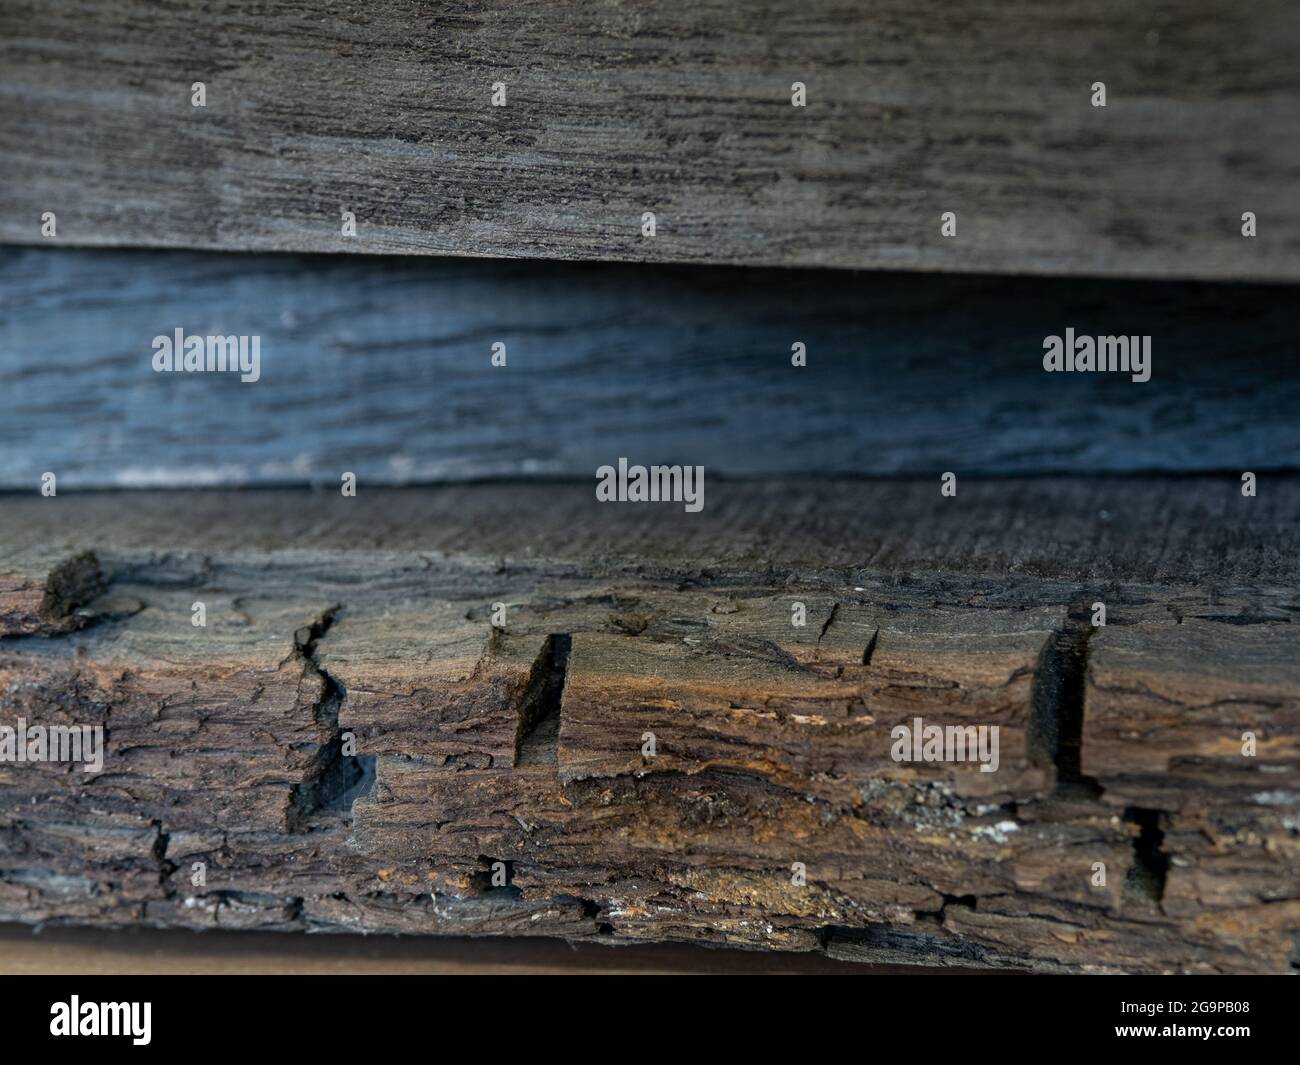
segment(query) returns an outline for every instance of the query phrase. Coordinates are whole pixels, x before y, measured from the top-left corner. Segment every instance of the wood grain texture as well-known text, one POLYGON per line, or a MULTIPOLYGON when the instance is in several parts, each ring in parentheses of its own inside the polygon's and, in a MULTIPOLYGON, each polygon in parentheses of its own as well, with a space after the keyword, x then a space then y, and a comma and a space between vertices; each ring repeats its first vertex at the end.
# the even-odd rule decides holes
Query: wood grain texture
POLYGON ((38 625, 76 627, 58 616, 97 595, 100 583, 79 556, 94 549, 203 553, 210 549, 279 553, 394 553, 417 558, 483 558, 506 564, 547 558, 602 574, 627 575, 669 567, 700 579, 761 571, 777 578, 852 580, 858 574, 963 573, 994 582, 1011 574, 1071 582, 1134 582, 1214 589, 1246 585, 1283 586, 1300 582, 1300 479, 1293 475, 1266 476, 1255 499, 1242 498, 1236 476, 1175 478, 1015 478, 961 481, 957 497, 942 498, 937 479, 722 482, 709 488, 706 509, 694 515, 673 506, 597 505, 593 482, 462 485, 417 489, 359 489, 356 498, 342 497, 337 490, 69 492, 49 499, 31 492, 0 494, 0 554, 15 594, 21 625, 28 625, 33 604, 44 601, 51 570, 63 592, 59 611, 42 613, 38 625))
MULTIPOLYGON (((596 505, 593 482, 466 485, 419 489, 361 489, 353 499, 322 490, 65 493, 49 499, 29 492, 0 494, 0 546, 23 618, 46 596, 47 574, 57 568, 66 603, 80 604, 100 586, 92 571, 78 561, 82 551, 100 548, 200 553, 212 547, 264 552, 393 552, 421 558, 553 559, 611 574, 635 574, 650 566, 683 569, 697 577, 762 570, 777 578, 852 578, 858 573, 957 572, 995 580, 1012 573, 1075 582, 1123 581, 1216 588, 1245 585, 1284 585, 1300 581, 1300 479, 1290 474, 1264 478, 1258 498, 1243 498, 1235 476, 1176 478, 1016 478, 964 481, 953 499, 940 497, 938 479, 724 482, 711 487, 704 511, 690 515, 674 506, 596 505)), ((46 613, 39 624, 61 624, 46 613)))
POLYGON ((722 0, 675 6, 647 3, 324 3, 319 0, 161 5, 135 0, 13 0, 1 10, 0 240, 38 243, 41 212, 56 211, 60 243, 268 249, 1173 277, 1288 279, 1300 277, 1300 214, 1291 191, 1300 168, 1300 77, 1294 63, 1300 32, 1287 0, 1238 5, 1225 0, 1016 3, 811 0, 740 5, 722 0), (357 212, 357 237, 340 236, 342 208, 357 212), (1257 213, 1259 236, 1241 237, 1241 212, 1257 213), (957 212, 958 236, 939 236, 943 211, 957 212), (190 84, 207 84, 207 107, 191 107, 190 84), (493 82, 507 84, 507 107, 490 107, 493 82), (1093 108, 1091 85, 1106 82, 1109 106, 1093 108), (656 212, 657 236, 641 237, 642 212, 656 212), (790 106, 794 81, 807 84, 807 107, 790 106))
POLYGON ((616 459, 703 464, 708 475, 1100 472, 1300 469, 1300 381, 1292 370, 1300 310, 1283 289, 1255 286, 552 264, 437 262, 402 259, 8 249, 0 253, 0 386, 7 399, 0 430, 0 487, 35 489, 48 470, 66 487, 337 483, 345 470, 371 485, 525 476, 586 477, 616 459), (1151 335, 1152 380, 1137 384, 1121 373, 1043 373, 1043 339, 1069 327, 1082 334, 1151 335), (241 384, 233 374, 153 373, 151 340, 179 328, 191 334, 260 335, 260 380, 241 384), (791 344, 807 345, 808 366, 791 366, 791 344), (507 367, 489 363, 495 341, 507 344, 507 367))
POLYGON ((1215 481, 996 482, 918 539, 920 503, 899 484, 803 487, 809 525, 766 540, 768 486, 732 485, 694 537, 676 520, 620 541, 612 511, 552 485, 375 492, 345 501, 308 493, 174 493, 6 499, 0 514, 2 597, 0 616, 17 618, 0 642, 6 721, 103 723, 110 737, 104 772, 90 776, 55 763, 0 764, 0 916, 20 921, 98 925, 556 936, 606 942, 665 940, 824 952, 861 960, 1078 971, 1280 972, 1292 967, 1300 913, 1295 815, 1300 777, 1295 579, 1300 509, 1294 479, 1277 478, 1267 509, 1204 521, 1165 564, 1135 537, 1065 546, 1054 531, 1131 497, 1185 524, 1215 481), (890 753, 891 728, 915 719, 1001 728, 1001 765, 985 774, 973 762, 897 762, 890 753), (870 565, 872 528, 905 545, 870 565), (1051 571, 1033 561, 1045 544, 1072 557, 1051 571), (207 603, 207 628, 189 624, 194 600, 207 603), (509 607, 504 630, 489 624, 493 601, 509 607), (1241 732, 1258 733, 1258 754, 1242 757, 1241 732), (1089 621, 1097 598, 1109 606, 1104 628, 1089 621), (807 885, 791 884, 791 862, 807 864, 807 885), (490 883, 493 861, 509 869, 508 886, 490 883), (794 601, 807 607, 807 626, 789 624, 794 601), (206 863, 207 883, 191 883, 193 862, 206 863), (341 753, 350 732, 359 757, 341 753))

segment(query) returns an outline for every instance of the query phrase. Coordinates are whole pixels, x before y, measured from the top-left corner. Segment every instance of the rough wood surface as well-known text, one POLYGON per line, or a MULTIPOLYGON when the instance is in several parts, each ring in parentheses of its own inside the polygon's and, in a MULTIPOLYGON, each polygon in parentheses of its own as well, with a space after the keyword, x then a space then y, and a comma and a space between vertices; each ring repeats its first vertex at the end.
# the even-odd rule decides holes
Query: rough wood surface
POLYGON ((135 0, 11 0, 0 9, 0 188, 0 240, 39 243, 42 212, 56 212, 59 243, 340 251, 1280 280, 1300 277, 1300 216, 1292 190, 1300 162, 1300 75, 1294 62, 1300 31, 1289 0, 1016 4, 903 0, 656 3, 326 3, 308 0, 170 6, 135 0), (342 237, 340 211, 356 212, 357 237, 342 237), (1242 212, 1257 213, 1258 237, 1241 237, 1242 212), (957 213, 957 236, 939 235, 943 211, 957 213), (191 106, 191 83, 206 83, 206 108, 191 106), (792 83, 807 85, 807 107, 791 107, 792 83), (1107 107, 1092 107, 1092 85, 1107 84, 1107 107), (506 84, 507 106, 490 106, 494 83, 506 84), (644 211, 657 214, 656 236, 642 237, 644 211))
POLYGON ((419 261, 403 259, 8 249, 0 253, 0 285, 9 296, 0 318, 0 386, 7 400, 0 426, 0 486, 30 490, 51 470, 65 487, 302 483, 337 485, 344 470, 370 485, 509 476, 592 476, 597 467, 625 455, 633 461, 703 464, 710 477, 784 474, 1015 473, 1300 469, 1300 379, 1292 372, 1300 306, 1276 287, 795 271, 419 261), (1069 328, 1083 334, 1152 336, 1152 379, 1138 384, 1122 374, 1043 373, 1043 338, 1069 328), (260 380, 242 384, 235 375, 154 373, 151 341, 178 328, 192 334, 261 336, 260 380), (495 341, 507 344, 507 367, 489 364, 495 341), (790 365, 795 341, 807 346, 807 367, 790 365))
POLYGON ((1300 684, 1295 589, 1300 512, 1295 479, 1277 478, 1253 501, 1216 480, 985 483, 945 501, 932 484, 730 485, 694 527, 640 516, 641 535, 619 538, 632 507, 594 506, 590 487, 508 486, 374 493, 348 500, 307 493, 229 493, 5 498, 0 514, 0 680, 6 719, 104 724, 109 757, 97 776, 56 764, 0 764, 0 917, 28 922, 469 934, 538 934, 605 941, 676 940, 829 953, 878 961, 1100 971, 1286 971, 1300 921, 1300 684), (1000 767, 894 761, 890 728, 917 718, 1001 727, 1000 767), (1170 538, 1152 547, 1142 507, 1168 516, 1170 538), (1134 523, 1112 541, 1097 514, 1102 502, 1134 523), (769 539, 777 513, 806 515, 769 539), (207 628, 190 625, 193 601, 207 604, 207 628), (493 602, 508 604, 505 629, 489 624, 493 602), (901 546, 893 556, 872 550, 880 533, 901 546), (1108 604, 1107 625, 1090 624, 1095 600, 1108 604), (1259 737, 1254 758, 1239 750, 1245 730, 1259 737), (807 607, 806 627, 789 624, 794 601, 807 607), (494 861, 509 869, 508 886, 491 884, 494 861), (191 884, 193 862, 207 863, 206 885, 191 884), (790 882, 793 862, 807 865, 807 885, 790 882))

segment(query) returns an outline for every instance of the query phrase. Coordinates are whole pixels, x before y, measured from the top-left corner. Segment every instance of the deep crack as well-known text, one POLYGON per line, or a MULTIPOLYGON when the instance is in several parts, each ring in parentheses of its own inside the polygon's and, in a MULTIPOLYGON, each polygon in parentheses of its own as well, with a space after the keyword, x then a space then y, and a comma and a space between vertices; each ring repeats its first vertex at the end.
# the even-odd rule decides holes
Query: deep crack
POLYGON ((870 665, 876 649, 880 630, 877 627, 863 652, 862 665, 866 667, 870 665))
POLYGON ((319 749, 308 777, 294 787, 291 823, 292 829, 301 829, 305 821, 319 814, 348 814, 356 797, 370 792, 375 779, 376 761, 374 756, 345 753, 343 736, 339 724, 339 714, 346 697, 346 688, 318 664, 316 656, 318 644, 334 623, 342 608, 335 604, 315 622, 296 631, 294 655, 303 663, 303 679, 315 679, 321 683, 321 694, 312 707, 313 719, 319 727, 330 730, 330 737, 319 749))
POLYGON ((818 648, 822 640, 825 636, 827 632, 834 623, 837 617, 840 607, 840 603, 835 601, 829 614, 823 624, 819 633, 817 644, 818 648))
POLYGON ((1169 865, 1169 857, 1162 850, 1164 833, 1160 826, 1161 813, 1157 810, 1133 807, 1125 809, 1125 820, 1138 826, 1140 832, 1133 842, 1134 860, 1127 870, 1124 889, 1129 898, 1143 899, 1159 905, 1163 898, 1169 865))
POLYGON ((558 765, 558 749, 561 708, 573 638, 568 633, 548 636, 531 670, 519 705, 514 764, 518 766, 533 765, 558 765))
POLYGON ((1031 758, 1039 764, 1055 768, 1057 795, 1097 799, 1103 790, 1097 781, 1082 772, 1082 746, 1089 642, 1094 632, 1086 604, 1074 604, 1069 611, 1065 624, 1048 639, 1040 656, 1033 683, 1028 743, 1031 758))

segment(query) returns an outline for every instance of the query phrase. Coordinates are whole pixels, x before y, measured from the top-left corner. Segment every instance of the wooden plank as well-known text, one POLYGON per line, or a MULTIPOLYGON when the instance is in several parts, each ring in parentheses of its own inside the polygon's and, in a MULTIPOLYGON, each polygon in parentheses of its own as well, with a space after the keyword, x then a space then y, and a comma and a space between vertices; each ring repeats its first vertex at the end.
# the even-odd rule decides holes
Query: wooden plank
POLYGON ((1300 35, 1290 2, 1041 3, 806 0, 754 6, 707 0, 689 5, 449 4, 427 9, 398 0, 353 7, 319 0, 273 0, 251 17, 235 2, 161 6, 140 0, 24 1, 0 11, 0 185, 6 189, 0 240, 39 243, 43 212, 56 212, 60 243, 370 252, 1172 277, 1290 279, 1300 277, 1300 213, 1292 192, 1299 165, 1300 77, 1293 62, 1300 35), (356 212, 356 237, 341 235, 341 210, 356 212), (940 215, 956 212, 957 236, 940 236, 940 215), (1241 236, 1244 211, 1257 214, 1258 237, 1241 236), (192 83, 206 84, 206 107, 191 106, 192 83), (1107 106, 1092 106, 1093 83, 1106 83, 1107 106), (806 107, 791 106, 793 83, 806 85, 806 107), (645 211, 656 214, 656 236, 641 235, 645 211), (495 83, 506 86, 506 106, 490 105, 495 83))
POLYGON ((335 485, 347 470, 369 485, 524 476, 592 477, 599 466, 618 460, 704 464, 709 477, 786 474, 1019 473, 1300 469, 1300 381, 1291 371, 1300 310, 1275 287, 767 271, 430 262, 390 259, 9 250, 0 255, 0 283, 10 295, 0 322, 0 385, 7 399, 0 427, 0 486, 35 490, 47 470, 65 487, 304 483, 335 485), (1044 373, 1043 339, 1072 327, 1081 335, 1151 335, 1153 376, 1144 384, 1119 373, 1044 373), (152 340, 179 328, 190 334, 260 335, 259 380, 243 384, 230 373, 154 373, 152 340), (806 344, 808 366, 791 366, 791 345, 806 344), (506 344, 507 366, 490 364, 497 341, 506 344))
MULTIPOLYGON (((920 511, 871 503, 862 484, 804 489, 826 539, 763 539, 768 485, 733 485, 709 531, 654 523, 616 553, 606 508, 537 485, 380 492, 345 500, 307 493, 170 493, 13 499, 0 512, 0 574, 24 591, 0 650, 6 721, 105 725, 109 739, 102 773, 56 763, 0 763, 0 917, 19 921, 126 926, 557 936, 579 940, 709 942, 895 962, 1073 971, 1275 972, 1291 967, 1300 911, 1292 810, 1300 720, 1294 672, 1297 496, 1286 479, 1269 509, 1224 530, 1240 557, 1214 539, 1181 539, 1176 570, 1136 542, 1101 572, 1086 552, 1048 576, 1025 564, 1044 543, 1065 552, 1052 524, 1096 520, 1096 486, 1075 486, 1072 506, 1040 481, 1037 499, 1015 481, 988 484, 996 534, 972 514, 976 549, 964 557, 957 512, 932 541, 871 565, 843 561, 868 558, 872 523, 906 539, 920 511), (900 761, 892 729, 918 717, 932 724, 1000 728, 999 760, 900 761), (1260 758, 1218 764, 1249 718, 1264 737, 1260 758), (1269 565, 1245 562, 1252 535, 1273 548, 1269 565), (529 506, 528 491, 559 495, 555 507, 529 506), (1104 628, 1091 622, 1095 599, 1109 606, 1104 628), (194 601, 205 602, 207 626, 192 625, 194 601), (504 627, 491 624, 495 602, 507 605, 504 627)), ((1100 482, 1175 518, 1203 506, 1205 482, 1100 482)))
MULTIPOLYGON (((594 483, 519 483, 411 489, 371 488, 362 481, 354 498, 337 490, 67 492, 48 499, 32 492, 0 494, 0 560, 13 583, 27 582, 14 601, 15 626, 29 625, 32 603, 45 598, 47 575, 55 571, 68 588, 97 589, 92 571, 70 565, 83 550, 135 550, 146 543, 160 552, 202 554, 207 549, 280 553, 394 552, 417 558, 471 558, 508 565, 540 559, 617 575, 687 570, 701 581, 764 570, 774 578, 850 580, 857 574, 961 573, 985 579, 984 600, 996 605, 1000 581, 1013 574, 1079 583, 1140 582, 1222 591, 1239 586, 1286 587, 1300 579, 1300 479, 1291 474, 1262 478, 1257 498, 1245 498, 1234 476, 1174 478, 1014 478, 960 481, 956 497, 944 498, 934 479, 726 481, 708 486, 706 508, 692 515, 675 506, 598 504, 594 483)), ((86 596, 62 595, 79 606, 86 596)), ((43 625, 65 625, 57 616, 43 625)))

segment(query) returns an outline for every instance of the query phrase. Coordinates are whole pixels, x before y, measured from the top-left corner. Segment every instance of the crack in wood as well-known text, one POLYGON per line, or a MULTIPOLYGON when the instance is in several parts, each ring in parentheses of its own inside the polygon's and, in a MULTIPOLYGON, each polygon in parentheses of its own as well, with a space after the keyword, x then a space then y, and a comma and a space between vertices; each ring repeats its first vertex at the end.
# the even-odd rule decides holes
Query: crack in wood
MULTIPOLYGON (((1055 793, 1061 797, 1099 801, 1105 791, 1098 781, 1082 773, 1082 751, 1090 640, 1099 629, 1091 623, 1087 604, 1080 600, 1070 607, 1065 625, 1048 639, 1034 680, 1030 740, 1031 754, 1049 758, 1056 771, 1055 793)), ((1133 859, 1125 871, 1124 896, 1131 900, 1143 900, 1159 907, 1164 895, 1170 859, 1162 850, 1164 834, 1160 827, 1162 811, 1129 806, 1124 812, 1124 821, 1139 828, 1133 840, 1133 859)))
POLYGON ((876 628, 871 637, 863 652, 862 661, 862 666, 869 666, 875 653, 880 632, 879 628, 876 628))
POLYGON ((1082 773, 1082 739, 1088 664, 1089 642, 1094 632, 1085 603, 1077 602, 1070 608, 1064 625, 1046 641, 1034 675, 1028 745, 1032 757, 1045 767, 1049 765, 1055 770, 1057 794, 1099 799, 1103 790, 1097 782, 1082 773))
POLYGON ((1159 907, 1164 897, 1170 858, 1162 850, 1164 833, 1160 826, 1163 814, 1158 810, 1129 807, 1124 812, 1124 820, 1137 826, 1139 831, 1133 842, 1133 861, 1126 871, 1125 884, 1125 895, 1130 898, 1148 901, 1159 907))
POLYGON ((345 687, 318 663, 317 656, 318 644, 328 633, 343 609, 339 604, 327 609, 314 623, 297 630, 294 637, 294 657, 302 663, 304 681, 312 681, 320 685, 320 696, 314 700, 311 711, 313 721, 331 732, 327 742, 319 748, 311 774, 306 780, 294 786, 293 792, 291 825, 301 828, 313 817, 326 813, 349 813, 356 798, 369 793, 376 778, 376 759, 372 756, 345 754, 342 730, 339 726, 339 714, 347 695, 345 687))
POLYGON ((834 623, 838 615, 841 605, 837 600, 832 606, 831 610, 823 624, 819 633, 817 644, 819 648, 827 632, 834 623))
POLYGON ((524 693, 519 703, 514 762, 516 766, 542 765, 557 766, 561 708, 572 647, 572 635, 556 634, 547 637, 530 673, 524 693))

